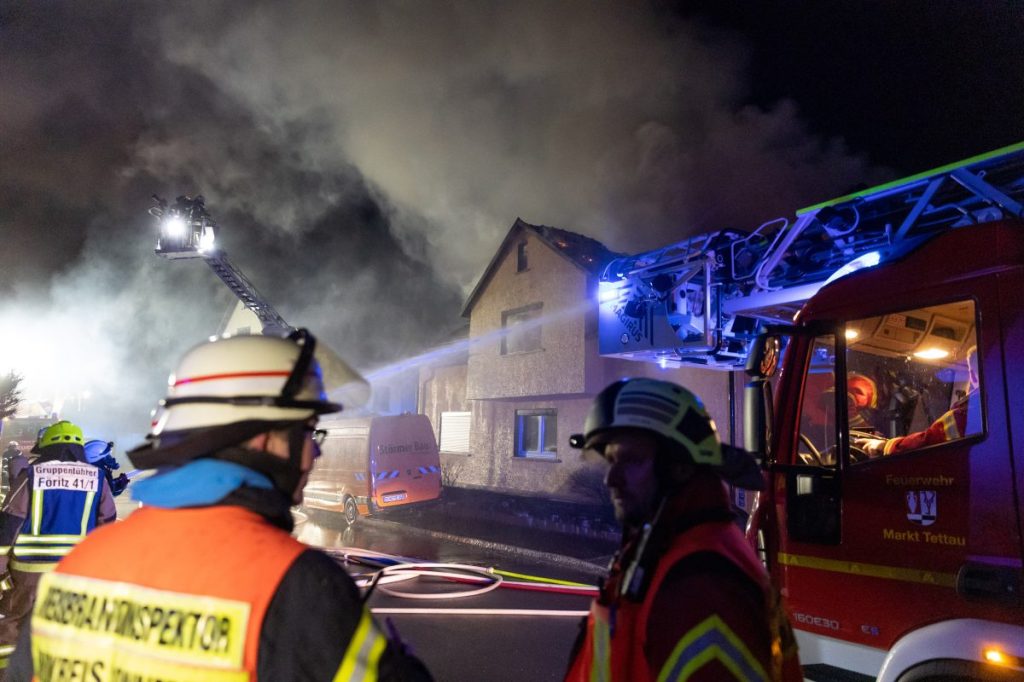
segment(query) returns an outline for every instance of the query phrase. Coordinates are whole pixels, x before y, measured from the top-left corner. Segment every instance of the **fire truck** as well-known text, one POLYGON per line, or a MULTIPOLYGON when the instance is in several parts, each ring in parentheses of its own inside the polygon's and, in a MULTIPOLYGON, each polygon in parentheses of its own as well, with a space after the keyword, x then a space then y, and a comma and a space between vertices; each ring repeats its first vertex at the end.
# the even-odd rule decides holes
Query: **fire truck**
POLYGON ((1024 672, 1024 214, 1024 143, 812 206, 748 233, 727 229, 609 263, 598 287, 602 354, 657 363, 663 367, 698 366, 745 373, 750 378, 742 394, 744 446, 762 456, 768 488, 746 504, 751 514, 746 528, 790 607, 807 679, 900 682, 952 679, 1021 679, 1024 672))

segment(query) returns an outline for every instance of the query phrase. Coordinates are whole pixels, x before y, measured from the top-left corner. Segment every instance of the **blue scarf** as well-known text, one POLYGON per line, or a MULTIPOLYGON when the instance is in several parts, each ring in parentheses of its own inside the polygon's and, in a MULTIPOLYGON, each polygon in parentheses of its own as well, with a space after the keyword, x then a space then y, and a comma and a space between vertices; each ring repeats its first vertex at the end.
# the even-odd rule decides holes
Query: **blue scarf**
POLYGON ((216 504, 235 490, 244 486, 263 489, 273 489, 273 484, 265 475, 236 463, 213 459, 202 458, 178 467, 164 470, 149 478, 135 482, 131 485, 132 499, 151 506, 172 509, 216 504))

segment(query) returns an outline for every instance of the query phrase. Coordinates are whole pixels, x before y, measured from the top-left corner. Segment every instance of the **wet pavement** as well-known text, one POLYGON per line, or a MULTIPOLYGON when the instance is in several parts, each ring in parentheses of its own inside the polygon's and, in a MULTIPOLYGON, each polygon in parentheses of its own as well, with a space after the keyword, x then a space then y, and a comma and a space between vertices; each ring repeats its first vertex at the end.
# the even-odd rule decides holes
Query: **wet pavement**
MULTIPOLYGON (((589 574, 602 574, 618 544, 620 535, 610 506, 583 505, 469 489, 448 488, 441 500, 414 507, 398 508, 360 519, 352 530, 346 531, 341 515, 305 510, 318 527, 349 533, 350 537, 337 539, 346 546, 361 546, 357 539, 361 527, 383 529, 392 528, 402 540, 395 540, 397 553, 409 556, 425 556, 401 547, 416 546, 412 536, 462 544, 498 554, 559 565, 589 574)), ((388 540, 377 532, 374 541, 387 544, 388 540)))

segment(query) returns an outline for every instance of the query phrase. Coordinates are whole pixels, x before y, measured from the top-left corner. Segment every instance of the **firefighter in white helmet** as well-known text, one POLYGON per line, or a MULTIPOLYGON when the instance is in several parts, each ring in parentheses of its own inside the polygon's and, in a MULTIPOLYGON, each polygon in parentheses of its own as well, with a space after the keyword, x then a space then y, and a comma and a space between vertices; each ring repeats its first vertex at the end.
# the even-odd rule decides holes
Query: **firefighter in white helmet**
MULTIPOLYGON (((299 503, 324 432, 316 430, 318 415, 343 409, 326 397, 321 362, 324 351, 307 331, 299 330, 288 337, 236 336, 204 343, 187 352, 169 381, 169 390, 145 445, 127 453, 135 467, 158 470, 155 476, 133 483, 132 496, 144 506, 122 522, 89 537, 41 582, 29 641, 20 643, 11 669, 29 680, 32 663, 81 671, 80 679, 156 679, 222 682, 241 680, 430 680, 422 664, 385 636, 367 610, 351 577, 331 558, 292 539, 291 505, 299 503)), ((353 370, 336 361, 348 382, 363 381, 353 370)))
POLYGON ((735 522, 725 482, 756 490, 764 486, 760 468, 747 452, 720 443, 715 426, 700 400, 685 388, 669 382, 638 378, 614 382, 598 395, 586 419, 584 433, 572 437, 570 444, 607 461, 606 482, 624 532, 621 546, 587 620, 566 678, 571 681, 644 682, 651 680, 802 680, 791 629, 764 568, 735 522))

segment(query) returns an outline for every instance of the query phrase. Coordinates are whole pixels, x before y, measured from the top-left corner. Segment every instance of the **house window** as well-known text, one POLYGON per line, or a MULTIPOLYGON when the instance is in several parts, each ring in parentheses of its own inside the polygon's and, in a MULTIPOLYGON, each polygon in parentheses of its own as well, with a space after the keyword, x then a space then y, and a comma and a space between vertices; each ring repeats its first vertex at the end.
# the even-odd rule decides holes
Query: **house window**
POLYGON ((501 351, 503 355, 541 350, 541 332, 540 315, 543 304, 537 303, 517 309, 503 312, 502 319, 503 334, 501 345, 501 351))
POLYGON ((552 409, 542 410, 516 410, 515 457, 553 459, 557 453, 557 411, 552 409))
POLYGON ((470 454, 470 436, 471 412, 442 412, 440 422, 440 438, 439 448, 442 452, 466 454, 470 454))
POLYGON ((517 250, 517 261, 516 272, 522 272, 528 270, 527 244, 526 240, 518 243, 517 250))

